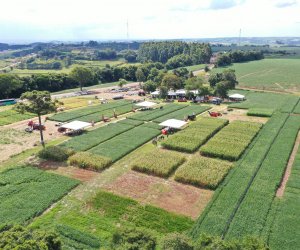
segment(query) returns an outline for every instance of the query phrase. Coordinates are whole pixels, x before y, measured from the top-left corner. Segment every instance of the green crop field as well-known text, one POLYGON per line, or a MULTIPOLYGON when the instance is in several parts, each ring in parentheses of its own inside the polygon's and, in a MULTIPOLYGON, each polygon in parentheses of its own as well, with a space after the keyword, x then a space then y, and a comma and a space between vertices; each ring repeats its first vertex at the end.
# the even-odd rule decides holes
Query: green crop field
POLYGON ((270 149, 288 118, 288 114, 281 114, 272 115, 272 118, 266 123, 241 159, 237 162, 232 171, 217 190, 210 205, 206 209, 199 218, 192 231, 192 234, 195 239, 199 237, 200 233, 206 233, 220 236, 225 234, 229 223, 235 211, 239 205, 241 200, 247 191, 249 183, 252 181, 263 162, 270 149))
POLYGON ((181 151, 184 152, 191 153, 195 151, 202 145, 211 137, 223 127, 228 124, 228 120, 223 119, 207 118, 201 118, 196 121, 192 123, 188 127, 183 130, 176 133, 168 138, 166 141, 162 142, 162 146, 168 149, 181 151))
POLYGON ((186 163, 180 167, 178 169, 175 173, 175 180, 184 183, 191 184, 197 186, 206 188, 215 189, 221 181, 222 181, 229 171, 232 165, 231 163, 224 161, 213 159, 208 158, 200 156, 195 156, 186 163))
POLYGON ((184 156, 176 152, 160 150, 156 149, 142 155, 132 163, 132 169, 137 171, 144 172, 150 174, 156 175, 162 177, 166 177, 170 176, 171 173, 186 160, 184 156))
POLYGON ((90 149, 89 152, 110 158, 112 161, 116 161, 137 148, 150 140, 160 134, 160 131, 156 129, 140 126, 142 127, 136 127, 110 139, 90 149))
POLYGON ((36 116, 30 113, 21 114, 11 109, 9 109, 0 112, 0 126, 6 125, 20 121, 28 119, 35 117, 36 116))
POLYGON ((3 171, 0 174, 0 195, 1 199, 0 208, 0 224, 7 223, 23 223, 37 216, 66 194, 80 182, 65 177, 53 174, 50 174, 36 168, 30 167, 19 167, 3 171))
POLYGON ((300 222, 299 209, 300 205, 300 201, 299 197, 300 193, 300 150, 298 150, 292 169, 292 171, 287 184, 283 198, 276 198, 276 202, 273 205, 272 209, 276 211, 274 220, 271 226, 271 231, 268 240, 271 249, 278 250, 295 250, 300 248, 300 232, 299 228, 300 222))
POLYGON ((60 144, 60 146, 64 147, 69 148, 75 151, 85 151, 100 144, 101 143, 118 135, 124 132, 133 128, 135 126, 121 123, 116 123, 114 124, 109 124, 103 127, 98 128, 87 132, 84 134, 80 135, 60 144))
POLYGON ((197 115, 206 111, 212 107, 208 106, 204 106, 194 105, 190 105, 192 106, 188 106, 181 109, 165 115, 158 118, 153 121, 159 123, 166 121, 165 120, 171 119, 175 119, 182 120, 186 119, 188 115, 193 115, 193 114, 197 115))
POLYGON ((274 110, 272 109, 256 108, 252 108, 248 110, 247 115, 250 116, 267 117, 271 117, 274 112, 274 110))
POLYGON ((258 123, 237 121, 234 121, 224 128, 218 133, 202 147, 201 146, 200 153, 203 155, 207 156, 220 158, 225 160, 234 161, 239 159, 242 154, 251 142, 260 129, 262 125, 258 123))
POLYGON ((299 100, 299 97, 294 95, 286 94, 269 93, 265 92, 259 92, 239 90, 233 90, 235 91, 231 91, 231 93, 239 93, 245 95, 246 99, 246 101, 235 103, 230 104, 229 107, 231 108, 252 109, 250 108, 268 109, 277 110, 283 112, 292 112, 299 100))
POLYGON ((99 119, 101 118, 102 114, 106 113, 107 116, 108 111, 113 117, 113 110, 117 108, 122 106, 126 106, 130 105, 131 109, 132 107, 129 102, 125 100, 121 100, 123 101, 116 101, 105 104, 100 104, 87 107, 69 111, 58 113, 49 118, 49 120, 51 120, 61 122, 65 122, 76 119, 85 120, 91 121, 92 118, 99 119), (97 116, 92 115, 97 113, 97 116))
POLYGON ((159 108, 151 110, 143 111, 142 111, 136 114, 129 116, 128 118, 136 120, 147 121, 151 121, 168 114, 173 113, 173 112, 184 108, 188 106, 186 105, 172 104, 168 104, 164 106, 161 109, 159 108))
MULTIPOLYGON (((237 78, 239 82, 239 87, 255 88, 260 89, 272 90, 281 91, 287 91, 300 92, 300 59, 264 59, 262 60, 254 61, 242 63, 236 63, 228 67, 234 69, 236 72, 237 78)), ((225 69, 221 67, 213 70, 215 72, 219 72, 225 69)))

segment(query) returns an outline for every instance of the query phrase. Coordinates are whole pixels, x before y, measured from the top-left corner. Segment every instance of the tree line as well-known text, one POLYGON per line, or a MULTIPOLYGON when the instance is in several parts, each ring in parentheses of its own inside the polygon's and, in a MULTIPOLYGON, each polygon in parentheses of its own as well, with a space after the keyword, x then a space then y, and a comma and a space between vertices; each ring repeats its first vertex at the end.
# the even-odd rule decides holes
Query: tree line
POLYGON ((216 66, 220 67, 229 65, 233 63, 245 62, 249 61, 260 60, 264 58, 263 52, 261 51, 243 51, 237 50, 239 51, 235 51, 224 53, 218 56, 216 62, 216 66))

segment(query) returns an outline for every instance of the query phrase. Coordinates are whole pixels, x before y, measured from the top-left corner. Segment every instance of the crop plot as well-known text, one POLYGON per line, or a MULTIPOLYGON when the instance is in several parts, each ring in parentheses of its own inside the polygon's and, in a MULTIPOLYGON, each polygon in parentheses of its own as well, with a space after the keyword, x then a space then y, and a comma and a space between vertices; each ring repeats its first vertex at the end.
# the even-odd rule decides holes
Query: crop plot
POLYGON ((224 161, 213 159, 208 158, 200 156, 195 156, 190 160, 186 163, 180 167, 178 169, 175 173, 175 180, 180 182, 194 185, 200 187, 210 188, 211 189, 215 189, 221 181, 222 181, 229 171, 232 165, 231 163, 224 161))
POLYGON ((160 131, 156 129, 145 127, 136 127, 134 128, 114 137, 114 138, 108 140, 90 149, 89 152, 110 158, 113 162, 121 158, 158 135, 160 134, 160 131))
POLYGON ((195 151, 202 145, 211 137, 227 124, 228 124, 228 120, 222 119, 206 118, 202 118, 197 121, 192 123, 185 129, 171 136, 165 141, 161 144, 168 149, 191 153, 195 151))
POLYGON ((252 108, 248 110, 247 115, 250 116, 269 117, 271 117, 274 112, 274 110, 272 109, 255 108, 254 108, 252 108))
POLYGON ((0 223, 23 223, 28 220, 33 218, 41 213, 50 206, 50 205, 58 200, 66 194, 79 183, 78 181, 54 174, 50 174, 36 168, 28 167, 17 167, 19 168, 10 169, 0 173, 0 195, 1 199, 0 208, 0 223))
POLYGON ((227 160, 234 161, 239 159, 242 154, 251 142, 256 135, 260 129, 262 125, 260 123, 244 122, 238 121, 234 121, 227 126, 223 129, 203 146, 200 150, 201 154, 206 156, 215 157, 227 160))
POLYGON ((155 149, 151 151, 142 155, 132 163, 132 169, 138 171, 162 177, 167 177, 179 166, 185 161, 185 157, 182 155, 176 152, 169 151, 163 150, 155 149))
POLYGON ((14 110, 10 109, 3 111, 0 112, 0 126, 6 125, 20 121, 28 119, 35 117, 35 115, 30 113, 26 113, 22 114, 19 113, 14 110))

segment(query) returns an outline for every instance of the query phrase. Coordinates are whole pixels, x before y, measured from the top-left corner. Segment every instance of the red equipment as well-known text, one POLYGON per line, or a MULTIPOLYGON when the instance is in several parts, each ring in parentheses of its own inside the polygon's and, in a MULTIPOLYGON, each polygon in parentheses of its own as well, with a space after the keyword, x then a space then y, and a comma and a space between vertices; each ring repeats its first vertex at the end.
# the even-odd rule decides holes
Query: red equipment
POLYGON ((110 118, 108 117, 104 117, 106 116, 102 115, 102 121, 105 122, 109 122, 110 120, 110 118))
MULTIPOLYGON (((28 127, 32 128, 34 130, 40 130, 40 125, 37 123, 35 123, 31 120, 30 120, 27 125, 28 125, 28 127)), ((46 130, 46 127, 43 125, 41 125, 41 129, 44 130, 46 130)))
POLYGON ((216 117, 221 116, 223 115, 219 112, 212 112, 208 111, 208 113, 209 113, 211 117, 216 117))
POLYGON ((185 98, 180 98, 179 97, 178 102, 187 102, 187 99, 185 98))

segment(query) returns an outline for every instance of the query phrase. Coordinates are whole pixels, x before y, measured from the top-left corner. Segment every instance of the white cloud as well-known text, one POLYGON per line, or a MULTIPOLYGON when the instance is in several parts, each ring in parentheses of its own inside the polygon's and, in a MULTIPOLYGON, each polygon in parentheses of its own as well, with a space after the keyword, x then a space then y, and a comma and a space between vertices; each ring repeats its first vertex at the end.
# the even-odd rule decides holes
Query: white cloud
POLYGON ((296 5, 297 3, 297 1, 295 0, 287 0, 281 1, 283 0, 279 1, 278 1, 275 6, 278 8, 284 8, 296 5))
MULTIPOLYGON (((150 1, 134 0, 87 0, 83 1, 67 0, 12 0, 1 3, 2 11, 0 17, 0 41, 17 40, 74 40, 105 39, 126 39, 126 21, 129 20, 129 34, 132 39, 195 38, 208 37, 237 36, 241 27, 243 36, 278 36, 283 35, 296 36, 300 34, 300 26, 295 24, 299 19, 300 8, 297 4, 287 8, 279 8, 274 4, 274 0, 201 0, 154 0, 150 1)), ((285 2, 293 2, 290 0, 280 0, 277 4, 285 2)))

